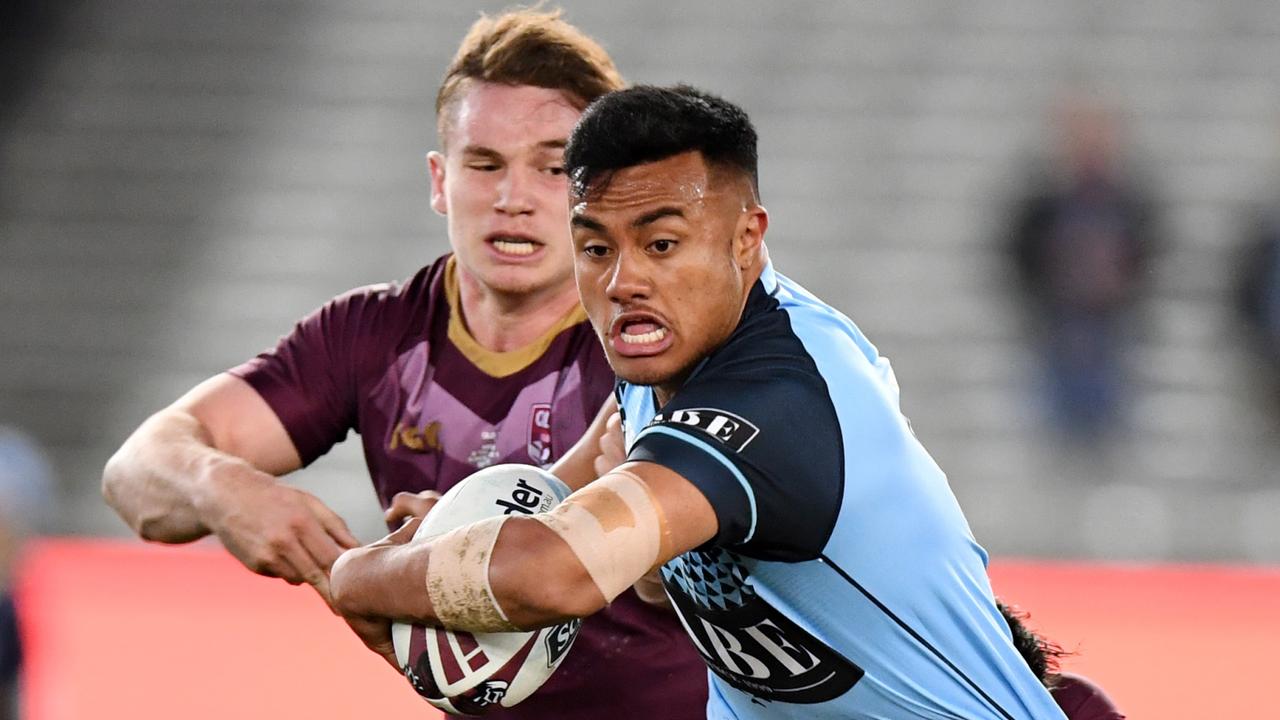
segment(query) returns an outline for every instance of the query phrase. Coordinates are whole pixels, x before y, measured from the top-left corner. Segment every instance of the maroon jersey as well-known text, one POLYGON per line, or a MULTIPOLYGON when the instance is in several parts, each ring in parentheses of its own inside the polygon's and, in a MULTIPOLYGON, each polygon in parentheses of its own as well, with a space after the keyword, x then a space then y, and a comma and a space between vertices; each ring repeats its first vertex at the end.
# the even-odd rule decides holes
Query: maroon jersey
MULTIPOLYGON (((402 285, 373 285, 340 296, 305 318, 273 349, 229 371, 254 387, 282 421, 305 465, 311 463, 354 429, 361 435, 368 468, 384 509, 397 492, 445 491, 476 470, 497 463, 552 464, 578 440, 612 390, 614 378, 595 335, 580 307, 527 347, 502 354, 484 349, 470 336, 458 311, 458 291, 453 258, 445 255, 402 285)), ((493 717, 540 719, 704 718, 707 694, 706 669, 673 613, 649 606, 628 590, 604 610, 586 620, 572 650, 545 686, 517 707, 493 717)))
POLYGON ((1125 715, 1120 712, 1102 689, 1087 678, 1071 673, 1059 673, 1050 689, 1052 696, 1069 720, 1125 720, 1125 715))

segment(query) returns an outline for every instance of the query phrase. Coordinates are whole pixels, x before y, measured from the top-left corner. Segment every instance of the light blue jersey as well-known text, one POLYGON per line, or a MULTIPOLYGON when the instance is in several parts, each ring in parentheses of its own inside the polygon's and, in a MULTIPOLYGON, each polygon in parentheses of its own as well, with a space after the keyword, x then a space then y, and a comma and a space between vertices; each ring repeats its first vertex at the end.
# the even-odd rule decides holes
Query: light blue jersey
POLYGON ((943 474, 916 439, 898 405, 898 388, 890 367, 850 320, 768 267, 752 291, 738 327, 726 343, 704 360, 666 406, 656 409, 651 388, 621 383, 618 388, 630 459, 663 464, 696 485, 707 496, 720 522, 715 539, 663 566, 664 583, 689 634, 711 669, 709 718, 950 718, 1003 720, 1064 717, 1012 644, 1008 627, 997 610, 986 573, 987 555, 974 539, 943 474))

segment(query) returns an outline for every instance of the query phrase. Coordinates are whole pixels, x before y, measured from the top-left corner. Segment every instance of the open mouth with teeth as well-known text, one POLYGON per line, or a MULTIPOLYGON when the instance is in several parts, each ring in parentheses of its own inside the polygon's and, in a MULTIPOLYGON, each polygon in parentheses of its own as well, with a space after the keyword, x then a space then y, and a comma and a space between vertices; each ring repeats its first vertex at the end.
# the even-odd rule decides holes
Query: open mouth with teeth
POLYGON ((539 242, 527 237, 511 235, 495 235, 488 238, 488 243, 501 255, 517 257, 522 257, 531 255, 543 245, 539 242))
POLYGON ((629 344, 646 344, 656 342, 662 339, 667 333, 666 328, 649 323, 632 323, 625 326, 620 335, 623 341, 629 344))
POLYGON ((669 329, 651 316, 635 316, 615 321, 612 336, 612 345, 619 354, 627 357, 654 355, 660 353, 670 345, 672 337, 669 329))

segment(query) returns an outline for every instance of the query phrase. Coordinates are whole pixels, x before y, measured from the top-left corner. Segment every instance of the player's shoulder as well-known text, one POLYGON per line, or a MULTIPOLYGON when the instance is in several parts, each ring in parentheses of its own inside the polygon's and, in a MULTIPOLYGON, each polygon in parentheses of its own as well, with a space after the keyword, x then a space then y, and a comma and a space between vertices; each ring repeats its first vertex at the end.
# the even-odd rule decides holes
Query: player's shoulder
POLYGON ((768 266, 751 291, 739 325, 726 343, 709 357, 694 374, 767 380, 774 385, 824 388, 832 384, 846 384, 847 378, 862 376, 879 381, 884 372, 877 367, 887 363, 872 344, 849 318, 768 266))
POLYGON ((336 305, 361 306, 385 309, 394 309, 398 307, 410 307, 420 304, 434 294, 442 294, 443 281, 448 260, 450 256, 446 255, 417 271, 414 275, 402 280, 373 283, 353 288, 334 297, 329 303, 336 305))
POLYGON ((696 382, 710 379, 751 381, 768 380, 773 383, 782 382, 789 378, 817 377, 818 371, 804 343, 796 332, 787 313, 782 310, 778 298, 769 292, 764 284, 758 281, 749 294, 738 326, 723 345, 710 354, 695 371, 690 380, 696 382))
POLYGON ((856 402, 873 398, 886 399, 896 406, 898 387, 891 363, 848 316, 810 293, 801 286, 779 274, 775 274, 776 283, 772 291, 779 303, 780 310, 787 316, 790 329, 804 347, 834 397, 856 402))
POLYGON ((385 332, 393 327, 411 324, 420 327, 424 326, 424 316, 448 307, 443 298, 443 277, 448 255, 422 268, 409 278, 400 281, 382 282, 357 287, 337 295, 320 310, 335 326, 347 325, 371 333, 385 332))

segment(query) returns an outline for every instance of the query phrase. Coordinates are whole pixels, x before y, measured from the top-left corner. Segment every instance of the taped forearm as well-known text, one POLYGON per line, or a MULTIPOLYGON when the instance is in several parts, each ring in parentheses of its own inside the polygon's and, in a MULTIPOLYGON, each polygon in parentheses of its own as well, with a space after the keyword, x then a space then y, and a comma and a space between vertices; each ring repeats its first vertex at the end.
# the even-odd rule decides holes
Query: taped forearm
POLYGON ((671 542, 662 511, 643 481, 627 471, 614 471, 577 493, 551 511, 523 518, 494 517, 450 531, 432 541, 425 582, 434 615, 446 628, 488 632, 506 631, 590 613, 617 597, 669 555, 671 542), (505 527, 523 541, 513 544, 511 536, 503 539, 501 589, 496 592, 490 580, 498 537, 505 527), (531 521, 541 526, 533 535, 523 523, 531 521), (546 534, 548 530, 565 543, 562 547, 546 534))
POLYGON ((548 513, 532 516, 565 541, 585 568, 606 602, 610 602, 650 571, 669 554, 671 538, 663 512, 645 483, 637 476, 625 470, 613 470, 548 513))

